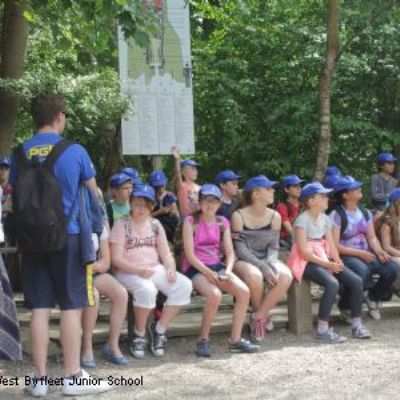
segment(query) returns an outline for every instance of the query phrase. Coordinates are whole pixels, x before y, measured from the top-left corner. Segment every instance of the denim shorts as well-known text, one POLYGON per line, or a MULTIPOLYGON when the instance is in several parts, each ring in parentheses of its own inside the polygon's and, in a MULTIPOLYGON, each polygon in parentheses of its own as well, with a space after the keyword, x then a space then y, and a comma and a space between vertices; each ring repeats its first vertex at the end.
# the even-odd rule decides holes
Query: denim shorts
MULTIPOLYGON (((183 274, 187 277, 192 280, 196 275, 200 273, 200 271, 195 268, 196 267, 190 266, 183 274)), ((218 264, 208 265, 206 266, 213 271, 218 273, 219 272, 226 269, 226 267, 225 265, 221 263, 216 263, 218 264)))

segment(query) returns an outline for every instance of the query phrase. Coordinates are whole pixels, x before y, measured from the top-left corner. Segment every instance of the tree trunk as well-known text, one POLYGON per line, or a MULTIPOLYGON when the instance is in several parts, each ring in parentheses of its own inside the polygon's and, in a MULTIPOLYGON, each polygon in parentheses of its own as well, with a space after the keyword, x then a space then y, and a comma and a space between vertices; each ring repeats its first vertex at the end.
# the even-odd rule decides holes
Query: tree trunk
POLYGON ((320 106, 320 112, 319 129, 320 135, 319 140, 315 178, 321 180, 328 164, 331 144, 331 95, 330 90, 332 78, 336 70, 340 48, 339 25, 340 0, 328 0, 327 36, 327 51, 326 64, 320 76, 320 88, 319 92, 320 106))
MULTIPOLYGON (((1 40, 1 55, 0 78, 9 78, 16 79, 21 77, 23 73, 23 68, 28 36, 28 23, 23 14, 25 10, 26 6, 24 2, 19 0, 5 0, 4 4, 3 25, 1 40)), ((0 155, 8 155, 12 146, 14 134, 13 130, 18 112, 19 100, 16 95, 0 90, 0 155)))
POLYGON ((113 174, 114 174, 119 170, 121 163, 121 156, 122 152, 121 145, 121 124, 116 125, 111 123, 105 129, 108 140, 109 151, 110 157, 108 157, 104 166, 103 173, 103 178, 102 182, 98 182, 105 192, 107 189, 109 180, 113 174))

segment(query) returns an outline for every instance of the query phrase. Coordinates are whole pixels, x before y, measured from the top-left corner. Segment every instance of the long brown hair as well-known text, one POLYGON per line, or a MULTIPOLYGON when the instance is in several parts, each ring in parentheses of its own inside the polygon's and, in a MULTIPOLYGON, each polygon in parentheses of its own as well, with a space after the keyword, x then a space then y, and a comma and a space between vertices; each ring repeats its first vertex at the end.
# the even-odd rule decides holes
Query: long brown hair
POLYGON ((383 224, 387 224, 390 228, 393 246, 400 249, 400 230, 399 226, 400 218, 400 200, 395 201, 390 203, 388 207, 385 210, 382 216, 377 220, 375 224, 375 228, 378 238, 381 239, 381 229, 383 224))

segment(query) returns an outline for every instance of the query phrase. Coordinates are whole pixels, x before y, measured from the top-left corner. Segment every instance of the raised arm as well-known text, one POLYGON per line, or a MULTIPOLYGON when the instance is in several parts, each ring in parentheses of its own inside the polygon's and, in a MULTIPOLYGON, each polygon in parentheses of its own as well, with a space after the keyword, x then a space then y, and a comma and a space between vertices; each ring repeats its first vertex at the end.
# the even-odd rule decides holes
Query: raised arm
POLYGON ((174 158, 174 176, 173 180, 175 191, 177 194, 180 189, 182 185, 183 181, 182 179, 180 161, 181 163, 181 156, 179 148, 177 146, 173 146, 171 150, 174 158))

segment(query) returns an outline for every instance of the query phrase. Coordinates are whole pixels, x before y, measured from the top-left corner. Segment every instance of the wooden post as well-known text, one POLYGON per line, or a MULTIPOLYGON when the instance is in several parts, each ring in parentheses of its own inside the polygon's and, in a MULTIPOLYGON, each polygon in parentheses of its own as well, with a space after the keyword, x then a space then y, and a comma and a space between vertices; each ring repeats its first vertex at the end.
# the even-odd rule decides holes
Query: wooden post
POLYGON ((135 320, 133 304, 133 297, 131 293, 128 293, 128 300, 127 315, 128 341, 129 345, 131 344, 133 339, 134 333, 135 320))
POLYGON ((289 289, 287 298, 288 310, 289 330, 298 335, 312 332, 313 328, 312 321, 312 311, 311 288, 310 281, 303 280, 300 284, 294 282, 289 289))

